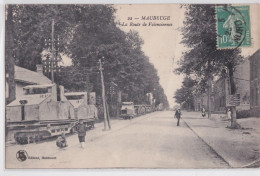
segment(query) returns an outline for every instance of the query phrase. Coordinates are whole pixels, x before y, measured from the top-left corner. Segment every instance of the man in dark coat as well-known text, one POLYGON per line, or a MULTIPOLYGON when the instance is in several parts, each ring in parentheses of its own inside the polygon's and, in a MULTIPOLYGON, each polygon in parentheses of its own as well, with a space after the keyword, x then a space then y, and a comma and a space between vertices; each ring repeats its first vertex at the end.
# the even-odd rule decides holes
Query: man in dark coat
POLYGON ((175 117, 178 119, 177 124, 177 126, 179 126, 179 122, 181 117, 181 112, 179 108, 178 110, 176 110, 174 118, 175 117))

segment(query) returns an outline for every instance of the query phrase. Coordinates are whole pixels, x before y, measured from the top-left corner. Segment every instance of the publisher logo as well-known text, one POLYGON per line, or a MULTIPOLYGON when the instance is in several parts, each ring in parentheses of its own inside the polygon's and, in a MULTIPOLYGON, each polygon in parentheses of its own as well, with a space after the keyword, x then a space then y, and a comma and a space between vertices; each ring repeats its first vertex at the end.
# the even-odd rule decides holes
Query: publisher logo
POLYGON ((16 154, 16 156, 17 160, 22 162, 25 161, 28 157, 28 155, 26 151, 24 150, 19 150, 16 154))

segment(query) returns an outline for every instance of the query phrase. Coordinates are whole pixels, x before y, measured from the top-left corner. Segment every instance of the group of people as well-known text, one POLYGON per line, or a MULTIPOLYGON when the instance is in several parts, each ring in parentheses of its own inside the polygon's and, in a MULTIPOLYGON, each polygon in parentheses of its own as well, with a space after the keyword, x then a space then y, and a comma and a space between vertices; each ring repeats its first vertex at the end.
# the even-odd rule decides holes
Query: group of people
MULTIPOLYGON (((85 140, 87 128, 86 125, 85 125, 83 120, 80 120, 78 125, 76 126, 76 130, 78 134, 78 138, 80 143, 81 148, 84 149, 85 145, 85 140)), ((56 141, 56 145, 61 149, 68 147, 67 141, 64 133, 62 133, 61 136, 58 137, 56 141)))
MULTIPOLYGON (((177 126, 179 126, 179 122, 181 117, 181 112, 179 107, 175 112, 174 118, 177 118, 177 126)), ((227 114, 228 120, 231 120, 231 111, 229 107, 227 110, 227 114)), ((204 107, 202 107, 201 112, 202 112, 202 116, 205 117, 206 115, 206 111, 204 107)))

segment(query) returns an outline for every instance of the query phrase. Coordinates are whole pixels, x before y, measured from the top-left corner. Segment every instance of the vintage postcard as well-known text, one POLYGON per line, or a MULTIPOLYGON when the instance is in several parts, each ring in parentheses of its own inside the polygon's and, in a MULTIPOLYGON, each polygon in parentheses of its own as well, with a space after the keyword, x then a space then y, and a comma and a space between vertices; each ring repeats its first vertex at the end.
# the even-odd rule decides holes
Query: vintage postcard
POLYGON ((260 86, 260 57, 259 4, 5 4, 4 12, 5 16, 5 133, 5 169, 66 169, 123 169, 209 169, 260 168, 260 86))

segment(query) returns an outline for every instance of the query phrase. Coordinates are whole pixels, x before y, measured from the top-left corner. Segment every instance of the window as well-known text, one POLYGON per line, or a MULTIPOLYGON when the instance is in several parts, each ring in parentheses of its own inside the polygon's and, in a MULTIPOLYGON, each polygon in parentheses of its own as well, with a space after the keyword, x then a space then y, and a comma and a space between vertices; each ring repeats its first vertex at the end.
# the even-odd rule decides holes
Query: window
POLYGON ((26 95, 37 94, 43 94, 48 93, 48 88, 47 87, 45 88, 34 88, 36 87, 32 88, 24 89, 26 90, 25 93, 26 95))
POLYGON ((69 95, 65 97, 69 100, 75 100, 84 99, 84 95, 69 95))

